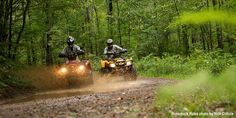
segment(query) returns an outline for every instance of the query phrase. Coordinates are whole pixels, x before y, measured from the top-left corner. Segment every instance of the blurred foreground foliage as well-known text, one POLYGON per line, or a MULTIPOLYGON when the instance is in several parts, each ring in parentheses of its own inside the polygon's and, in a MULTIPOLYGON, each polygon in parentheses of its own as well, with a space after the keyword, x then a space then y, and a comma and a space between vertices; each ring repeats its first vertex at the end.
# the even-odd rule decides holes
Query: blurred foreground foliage
MULTIPOLYGON (((155 107, 156 113, 160 114, 160 117, 169 117, 173 115, 172 113, 188 113, 192 112, 199 113, 212 113, 216 112, 221 113, 223 112, 234 113, 235 116, 236 106, 236 89, 235 85, 236 81, 235 76, 236 78, 236 66, 234 65, 228 69, 222 74, 218 76, 213 75, 207 72, 203 71, 184 80, 176 84, 165 87, 158 91, 155 100, 155 107)), ((224 117, 232 117, 232 113, 231 115, 224 117)), ((197 116, 200 117, 207 117, 205 116, 197 116)))
POLYGON ((236 25, 236 14, 233 12, 226 11, 220 10, 216 10, 210 9, 212 10, 205 10, 198 12, 185 12, 182 14, 180 16, 175 22, 170 25, 170 26, 174 26, 182 24, 183 24, 200 25, 205 24, 209 22, 222 23, 232 25, 236 25), (199 17, 200 16, 202 17, 199 17))

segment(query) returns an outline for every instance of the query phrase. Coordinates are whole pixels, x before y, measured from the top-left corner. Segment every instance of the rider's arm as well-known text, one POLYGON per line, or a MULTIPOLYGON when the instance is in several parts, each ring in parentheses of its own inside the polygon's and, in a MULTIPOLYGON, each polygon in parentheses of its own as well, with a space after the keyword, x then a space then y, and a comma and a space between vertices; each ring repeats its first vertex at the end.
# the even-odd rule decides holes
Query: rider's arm
POLYGON ((107 50, 108 47, 107 46, 104 50, 104 57, 106 60, 109 56, 109 54, 107 50))
POLYGON ((117 45, 113 45, 115 48, 122 52, 127 52, 127 49, 121 48, 121 47, 117 45))
POLYGON ((62 50, 59 54, 59 57, 63 58, 67 57, 66 50, 66 48, 64 48, 63 51, 62 50))
POLYGON ((107 55, 107 46, 104 50, 104 55, 107 55))
POLYGON ((84 49, 83 51, 79 46, 76 46, 77 54, 77 55, 81 55, 85 53, 84 49))

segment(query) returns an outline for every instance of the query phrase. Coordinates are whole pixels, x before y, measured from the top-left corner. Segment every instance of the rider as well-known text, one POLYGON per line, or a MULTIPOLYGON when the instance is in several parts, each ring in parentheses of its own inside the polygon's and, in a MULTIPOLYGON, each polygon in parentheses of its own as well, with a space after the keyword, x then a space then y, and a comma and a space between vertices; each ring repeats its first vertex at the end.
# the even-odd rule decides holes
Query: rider
POLYGON ((61 53, 60 51, 59 57, 65 58, 64 57, 68 58, 69 62, 70 61, 76 60, 77 56, 82 55, 80 54, 84 54, 84 51, 78 46, 74 44, 75 40, 72 36, 69 36, 67 40, 67 42, 68 46, 64 48, 64 49, 61 53))
POLYGON ((104 54, 106 55, 106 58, 111 59, 115 59, 113 58, 119 57, 119 52, 127 52, 127 50, 122 48, 117 45, 113 44, 113 40, 112 39, 108 39, 107 42, 107 46, 104 50, 104 54))

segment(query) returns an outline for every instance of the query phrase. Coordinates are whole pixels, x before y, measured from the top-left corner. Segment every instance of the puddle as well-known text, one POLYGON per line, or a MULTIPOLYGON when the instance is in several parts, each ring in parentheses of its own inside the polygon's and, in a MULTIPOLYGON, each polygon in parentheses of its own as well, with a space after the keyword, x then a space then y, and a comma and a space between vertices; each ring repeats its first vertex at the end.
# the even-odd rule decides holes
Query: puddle
POLYGON ((93 84, 95 85, 91 85, 81 88, 77 88, 69 89, 57 90, 51 91, 39 92, 35 94, 21 97, 19 97, 12 99, 0 102, 0 105, 10 104, 21 103, 25 102, 41 100, 46 99, 51 99, 58 98, 75 96, 91 94, 95 93, 110 92, 119 90, 123 89, 127 89, 137 87, 141 85, 141 84, 145 84, 148 82, 144 80, 130 81, 120 81, 119 79, 111 80, 113 81, 103 80, 98 80, 93 84))
POLYGON ((64 92, 60 92, 56 91, 58 92, 50 92, 50 94, 40 93, 39 93, 32 95, 21 97, 16 98, 9 100, 7 100, 1 103, 0 104, 1 105, 11 104, 20 103, 32 101, 34 101, 46 99, 58 98, 67 97, 81 95, 91 94, 94 92, 90 91, 80 91, 64 92))

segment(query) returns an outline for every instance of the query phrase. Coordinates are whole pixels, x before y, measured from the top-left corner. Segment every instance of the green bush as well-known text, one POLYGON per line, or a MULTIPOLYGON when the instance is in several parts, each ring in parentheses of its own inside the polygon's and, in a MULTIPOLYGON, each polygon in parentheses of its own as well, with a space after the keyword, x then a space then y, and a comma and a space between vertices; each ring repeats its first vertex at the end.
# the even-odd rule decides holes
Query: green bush
POLYGON ((228 67, 233 64, 233 57, 232 55, 228 53, 224 53, 220 51, 216 51, 207 53, 204 53, 200 51, 195 51, 195 52, 190 59, 192 60, 193 65, 195 65, 196 69, 199 70, 206 70, 212 72, 214 74, 218 74, 225 70, 228 67))
POLYGON ((139 73, 143 76, 158 76, 181 77, 193 74, 194 73, 204 70, 209 71, 214 74, 218 74, 222 72, 228 67, 234 63, 233 59, 234 59, 232 55, 227 53, 223 53, 219 51, 205 53, 201 51, 196 50, 190 57, 184 57, 177 55, 173 56, 167 55, 165 55, 162 59, 154 56, 152 54, 146 57, 144 57, 136 61, 137 67, 139 71, 139 73))
POLYGON ((92 67, 94 70, 95 71, 99 71, 100 69, 100 60, 103 59, 95 55, 89 55, 89 59, 91 63, 92 67))

